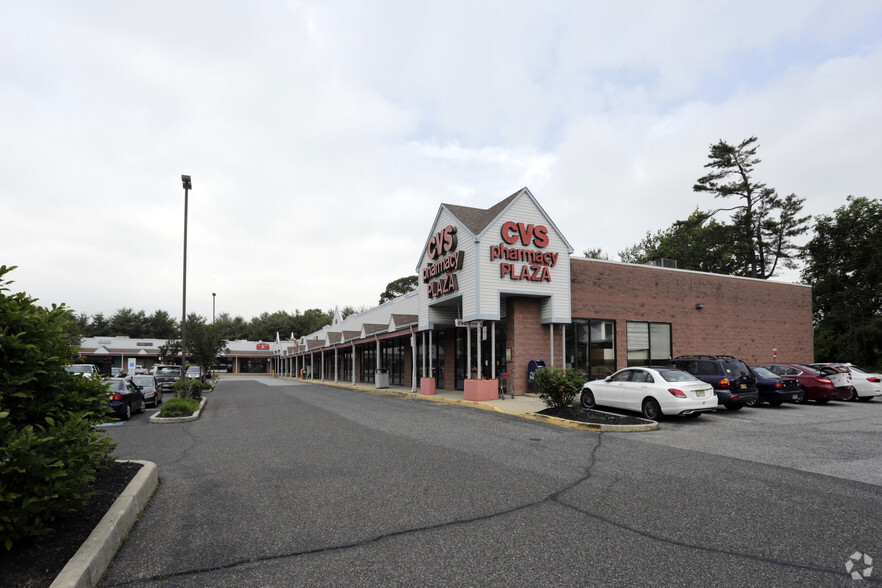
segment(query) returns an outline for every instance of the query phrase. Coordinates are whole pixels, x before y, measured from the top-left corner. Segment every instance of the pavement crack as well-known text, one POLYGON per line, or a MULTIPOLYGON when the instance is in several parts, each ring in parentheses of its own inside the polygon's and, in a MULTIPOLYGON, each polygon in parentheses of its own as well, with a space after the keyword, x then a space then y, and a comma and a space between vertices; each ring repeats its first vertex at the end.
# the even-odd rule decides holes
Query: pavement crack
POLYGON ((542 498, 507 509, 494 512, 479 516, 389 532, 346 543, 267 556, 246 558, 214 566, 161 574, 146 578, 140 578, 112 584, 101 584, 108 587, 122 586, 214 572, 251 564, 332 552, 357 548, 386 540, 411 534, 437 530, 485 521, 508 515, 550 502, 565 505, 559 501, 559 496, 591 477, 591 470, 596 461, 596 454, 602 444, 602 433, 597 433, 597 442, 591 451, 589 463, 586 465, 584 475, 542 498))

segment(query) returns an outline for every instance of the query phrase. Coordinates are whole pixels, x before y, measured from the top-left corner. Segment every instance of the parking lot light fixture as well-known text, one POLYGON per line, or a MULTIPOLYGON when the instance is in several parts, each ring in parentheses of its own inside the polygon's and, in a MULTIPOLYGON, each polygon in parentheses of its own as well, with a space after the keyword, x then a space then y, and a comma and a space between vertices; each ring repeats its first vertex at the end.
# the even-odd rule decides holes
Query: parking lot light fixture
POLYGON ((186 364, 186 295, 187 273, 187 235, 188 213, 188 192, 192 188, 191 177, 188 175, 181 176, 183 186, 185 193, 184 222, 183 245, 183 291, 182 312, 181 335, 181 357, 182 375, 181 379, 185 378, 186 364))

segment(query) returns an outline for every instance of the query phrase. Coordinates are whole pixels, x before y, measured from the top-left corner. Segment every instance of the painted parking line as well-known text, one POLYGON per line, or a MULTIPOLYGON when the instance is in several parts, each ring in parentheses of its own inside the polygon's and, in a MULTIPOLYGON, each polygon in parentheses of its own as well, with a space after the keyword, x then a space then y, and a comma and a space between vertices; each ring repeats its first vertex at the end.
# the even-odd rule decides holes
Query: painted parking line
POLYGON ((99 427, 107 427, 120 426, 124 424, 125 423, 121 421, 119 422, 112 422, 102 423, 94 426, 99 427))

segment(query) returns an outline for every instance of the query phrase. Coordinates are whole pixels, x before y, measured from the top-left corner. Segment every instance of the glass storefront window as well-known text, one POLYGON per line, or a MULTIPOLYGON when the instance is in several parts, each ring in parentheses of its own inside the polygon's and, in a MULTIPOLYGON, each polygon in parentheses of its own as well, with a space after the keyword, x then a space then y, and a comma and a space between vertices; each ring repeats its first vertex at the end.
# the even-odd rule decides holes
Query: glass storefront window
POLYGON ((403 385, 405 364, 404 356, 405 350, 404 343, 404 339, 400 338, 389 340, 385 340, 381 342, 381 364, 383 368, 389 370, 390 384, 395 385, 403 385))
POLYGON ((376 349, 374 344, 367 344, 359 347, 359 355, 361 371, 360 378, 360 382, 373 383, 374 381, 374 375, 376 367, 376 349))
POLYGON ((615 320, 603 319, 573 319, 570 334, 567 338, 567 367, 582 371, 590 379, 596 379, 605 378, 616 370, 615 320))
POLYGON ((240 358, 239 363, 239 368, 241 373, 268 373, 268 360, 264 358, 240 358))
POLYGON ((671 358, 671 323, 664 323, 628 321, 627 326, 627 347, 628 359, 627 363, 628 367, 635 366, 661 365, 671 358))
POLYGON ((351 381, 353 376, 353 365, 352 361, 353 357, 353 352, 351 347, 342 349, 340 355, 340 360, 342 363, 342 368, 343 380, 347 381, 351 381))

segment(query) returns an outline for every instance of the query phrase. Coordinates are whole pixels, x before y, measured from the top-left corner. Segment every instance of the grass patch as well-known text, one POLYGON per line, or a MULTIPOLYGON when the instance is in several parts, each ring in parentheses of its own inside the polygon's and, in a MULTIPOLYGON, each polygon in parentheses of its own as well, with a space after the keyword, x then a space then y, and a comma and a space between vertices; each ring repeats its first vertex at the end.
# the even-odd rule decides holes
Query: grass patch
POLYGON ((170 417, 191 416, 199 407, 199 401, 192 398, 171 398, 163 403, 160 409, 160 415, 163 417, 170 417))

